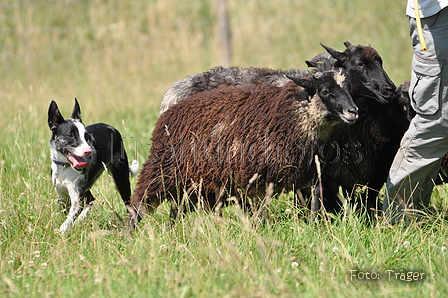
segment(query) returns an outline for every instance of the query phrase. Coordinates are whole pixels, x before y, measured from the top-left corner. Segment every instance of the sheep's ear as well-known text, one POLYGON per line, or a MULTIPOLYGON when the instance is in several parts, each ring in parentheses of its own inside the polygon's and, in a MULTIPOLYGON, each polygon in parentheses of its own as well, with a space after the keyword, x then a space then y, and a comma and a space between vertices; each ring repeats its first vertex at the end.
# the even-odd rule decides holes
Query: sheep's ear
POLYGON ((77 100, 77 98, 75 98, 75 102, 71 117, 73 119, 81 120, 81 110, 79 104, 77 100))
POLYGON ((63 121, 64 123, 64 119, 60 112, 56 103, 53 99, 49 107, 48 114, 48 124, 50 129, 53 130, 57 128, 63 121))
POLYGON ((314 89, 314 85, 311 79, 300 78, 298 77, 294 77, 286 75, 285 76, 285 77, 291 80, 297 85, 306 89, 307 91, 311 89, 314 89))
POLYGON ((347 57, 345 53, 344 52, 340 52, 324 45, 321 42, 321 46, 335 59, 342 63, 345 62, 345 61, 347 57))
POLYGON ((308 97, 308 100, 315 95, 316 91, 315 83, 316 81, 315 77, 311 77, 310 79, 301 78, 297 77, 293 77, 285 75, 285 77, 291 80, 297 85, 304 88, 306 92, 306 96, 308 97))
POLYGON ((320 63, 319 62, 311 61, 306 60, 305 63, 306 63, 308 67, 313 67, 318 68, 320 63))

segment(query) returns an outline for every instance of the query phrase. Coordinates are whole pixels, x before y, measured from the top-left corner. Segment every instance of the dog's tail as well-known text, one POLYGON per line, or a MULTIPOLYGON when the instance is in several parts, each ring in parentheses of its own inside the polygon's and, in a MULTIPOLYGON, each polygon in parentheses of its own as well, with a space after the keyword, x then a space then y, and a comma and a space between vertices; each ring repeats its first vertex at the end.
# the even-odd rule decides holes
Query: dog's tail
POLYGON ((139 168, 139 164, 137 160, 133 160, 131 163, 131 166, 129 166, 129 171, 131 175, 132 176, 136 176, 138 174, 139 168))

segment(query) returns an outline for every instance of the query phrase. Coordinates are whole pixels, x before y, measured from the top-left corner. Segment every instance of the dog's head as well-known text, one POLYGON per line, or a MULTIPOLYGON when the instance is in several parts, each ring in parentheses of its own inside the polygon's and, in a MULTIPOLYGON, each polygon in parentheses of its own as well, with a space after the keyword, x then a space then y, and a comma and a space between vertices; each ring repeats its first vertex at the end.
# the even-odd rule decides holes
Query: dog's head
POLYGON ((93 152, 93 137, 87 132, 85 127, 81 120, 81 111, 77 100, 75 97, 75 102, 71 118, 65 120, 61 114, 55 101, 51 102, 48 113, 48 125, 52 132, 52 136, 50 141, 52 158, 55 163, 68 164, 73 168, 77 170, 81 170, 90 166, 89 159, 93 152))

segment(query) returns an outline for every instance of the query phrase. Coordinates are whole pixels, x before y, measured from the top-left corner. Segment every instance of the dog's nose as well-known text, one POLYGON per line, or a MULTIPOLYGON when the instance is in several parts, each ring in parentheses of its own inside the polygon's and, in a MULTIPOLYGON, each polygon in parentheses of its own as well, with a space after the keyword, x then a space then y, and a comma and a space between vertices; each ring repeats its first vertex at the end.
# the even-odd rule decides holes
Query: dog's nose
POLYGON ((92 151, 92 149, 90 148, 86 148, 83 153, 84 153, 84 157, 89 157, 91 155, 92 151))

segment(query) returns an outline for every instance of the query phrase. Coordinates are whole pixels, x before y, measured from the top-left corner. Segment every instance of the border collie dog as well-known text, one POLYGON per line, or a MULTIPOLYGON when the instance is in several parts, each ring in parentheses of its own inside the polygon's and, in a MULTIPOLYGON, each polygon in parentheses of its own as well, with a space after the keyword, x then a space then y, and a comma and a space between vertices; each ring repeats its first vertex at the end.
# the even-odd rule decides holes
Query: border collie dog
POLYGON ((63 118, 55 101, 51 102, 48 113, 48 124, 52 132, 50 143, 52 165, 51 163, 52 181, 60 200, 67 210, 70 203, 67 218, 58 230, 63 234, 68 233, 75 221, 79 221, 85 218, 95 198, 91 194, 90 189, 106 168, 113 177, 119 193, 129 212, 134 212, 130 204, 130 191, 129 172, 133 175, 137 174, 139 164, 135 160, 130 168, 121 135, 116 129, 106 124, 100 123, 84 126, 81 120, 81 111, 76 97, 71 119, 63 118))

